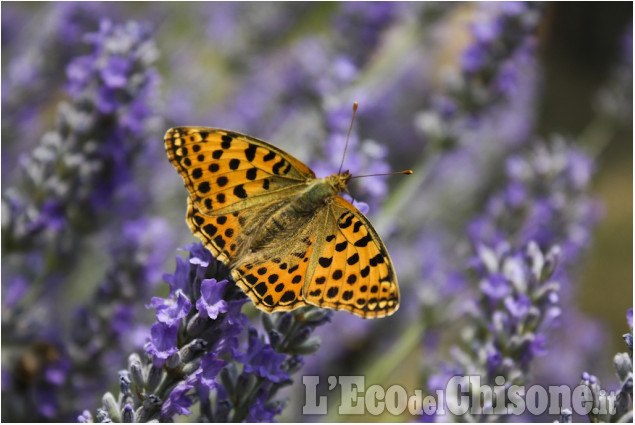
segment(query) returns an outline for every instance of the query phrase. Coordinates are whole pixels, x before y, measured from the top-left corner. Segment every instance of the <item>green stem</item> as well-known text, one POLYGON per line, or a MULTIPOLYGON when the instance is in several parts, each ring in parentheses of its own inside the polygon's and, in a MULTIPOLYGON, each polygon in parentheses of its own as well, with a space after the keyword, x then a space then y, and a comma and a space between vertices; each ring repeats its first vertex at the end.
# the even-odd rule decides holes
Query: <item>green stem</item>
POLYGON ((414 198, 418 190, 424 186, 433 168, 433 164, 439 156, 437 152, 431 152, 426 156, 414 167, 413 174, 402 179, 399 184, 384 203, 380 214, 373 219, 374 226, 379 234, 385 234, 390 230, 390 226, 405 208, 408 203, 414 198))
MULTIPOLYGON (((398 365, 402 364, 408 355, 415 349, 422 339, 426 329, 424 322, 416 322, 406 328, 405 332, 402 333, 400 337, 393 345, 388 353, 383 353, 369 362, 367 366, 360 369, 369 371, 365 375, 365 386, 368 387, 385 381, 396 368, 398 365)), ((339 417, 336 406, 332 406, 324 421, 330 423, 338 421, 339 417)))
POLYGON ((587 152, 591 157, 596 158, 602 153, 616 134, 617 130, 614 120, 602 115, 598 115, 595 119, 593 119, 581 133, 578 138, 579 143, 587 152))

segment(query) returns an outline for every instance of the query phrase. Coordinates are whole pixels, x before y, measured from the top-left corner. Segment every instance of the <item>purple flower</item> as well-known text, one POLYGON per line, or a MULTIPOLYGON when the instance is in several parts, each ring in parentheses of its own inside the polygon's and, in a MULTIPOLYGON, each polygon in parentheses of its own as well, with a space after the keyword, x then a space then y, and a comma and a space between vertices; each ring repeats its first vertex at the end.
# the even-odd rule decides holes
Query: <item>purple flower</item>
POLYGON ((480 286, 480 290, 491 299, 498 300, 505 298, 511 291, 511 289, 505 277, 497 273, 488 276, 481 282, 480 286))
POLYGON ((172 325, 160 323, 154 323, 151 328, 151 338, 145 348, 147 353, 152 356, 154 364, 159 367, 172 355, 178 352, 178 348, 176 346, 178 329, 178 325, 172 325))
POLYGON ((360 202, 351 197, 349 194, 344 193, 342 197, 352 203, 356 208, 360 210, 361 213, 365 215, 369 212, 370 208, 368 204, 364 202, 360 202))
POLYGON ((122 410, 133 411, 140 421, 159 419, 166 421, 177 415, 190 414, 189 407, 198 400, 202 419, 244 421, 250 412, 272 418, 281 411, 281 401, 272 401, 282 384, 291 383, 290 376, 303 366, 302 355, 314 352, 319 346, 319 340, 309 335, 315 328, 329 321, 331 315, 324 310, 306 307, 292 314, 281 315, 275 321, 268 315, 262 316, 268 334, 260 335, 240 310, 248 299, 235 285, 226 279, 228 271, 209 255, 201 244, 189 245, 190 259, 188 263, 177 261, 176 269, 188 268, 166 276, 173 289, 176 281, 182 279, 188 281, 179 284, 189 292, 178 289, 167 299, 154 298, 151 305, 157 309, 157 322, 151 326, 151 338, 144 348, 150 357, 144 361, 136 353, 129 357, 129 367, 122 381, 120 401, 108 393, 104 397, 104 414, 115 418, 122 410), (239 351, 240 337, 248 331, 249 336, 245 352, 239 351), (189 299, 197 299, 198 312, 190 307, 189 299), (211 400, 215 397, 218 404, 216 411, 211 410, 211 400), (262 385, 251 386, 257 378, 262 385), (142 400, 138 394, 146 394, 142 400))
POLYGON ((187 316, 191 308, 191 302, 187 296, 180 290, 175 293, 176 299, 166 299, 155 297, 152 298, 151 305, 146 307, 151 308, 156 308, 157 311, 156 316, 158 322, 164 324, 172 326, 177 325, 179 321, 187 316))
POLYGON ((591 229, 598 219, 599 211, 597 203, 586 195, 585 191, 588 185, 594 167, 591 159, 580 151, 568 146, 562 138, 554 136, 549 144, 538 143, 529 151, 523 155, 512 155, 505 162, 506 181, 501 191, 491 195, 487 203, 486 213, 476 216, 468 225, 468 232, 474 241, 486 241, 491 244, 504 240, 513 240, 519 243, 537 242, 543 249, 557 243, 563 248, 562 261, 572 265, 589 241, 591 229))
POLYGON ((78 96, 85 86, 89 84, 93 71, 94 58, 90 56, 82 56, 75 59, 66 66, 66 75, 68 79, 67 92, 73 96, 78 96))
POLYGON ((505 306, 511 315, 517 319, 522 319, 529 313, 531 305, 531 301, 527 295, 523 294, 519 294, 516 298, 512 297, 507 297, 504 301, 505 306))
POLYGON ((5 308, 11 308, 21 300, 28 291, 28 283, 23 276, 14 276, 9 278, 9 282, 3 287, 4 291, 2 298, 2 303, 5 308))
MULTIPOLYGON (((114 305, 113 312, 111 319, 112 330, 114 334, 119 335, 125 335, 130 332, 136 318, 135 310, 132 306, 123 304, 114 305)), ((99 326, 96 324, 95 329, 99 326)))
POLYGON ((96 106, 100 112, 107 115, 112 113, 119 108, 121 104, 117 91, 111 88, 103 86, 99 88, 96 98, 96 106))
POLYGON ((120 88, 126 85, 128 78, 128 73, 131 67, 130 59, 118 56, 110 56, 107 61, 106 65, 100 70, 100 74, 106 86, 112 88, 120 88))
POLYGON ((216 319, 220 313, 226 313, 228 310, 228 305, 226 301, 221 298, 228 281, 224 280, 218 283, 215 279, 204 279, 201 284, 201 298, 197 299, 196 306, 197 310, 211 319, 216 319))
POLYGON ((260 423, 268 423, 275 422, 274 420, 275 416, 281 413, 282 409, 282 405, 279 404, 267 403, 267 392, 262 391, 249 408, 249 414, 245 422, 260 423))
POLYGON ((415 9, 402 3, 386 2, 368 2, 356 3, 342 3, 340 13, 336 14, 334 20, 334 27, 338 31, 336 37, 340 44, 344 44, 345 52, 351 55, 357 65, 363 65, 370 57, 381 41, 384 30, 399 17, 401 12, 410 8, 415 9))
POLYGON ((193 403, 192 399, 187 394, 193 387, 186 383, 182 382, 177 385, 170 393, 168 397, 163 404, 161 408, 161 419, 168 420, 172 418, 176 415, 190 415, 192 412, 188 409, 193 403))
POLYGON ((189 290, 188 286, 189 282, 189 266, 187 261, 180 257, 176 257, 176 269, 174 274, 165 274, 163 277, 164 281, 170 285, 170 294, 176 294, 178 290, 185 292, 189 290))
MULTIPOLYGON (((25 329, 32 329, 28 338, 47 341, 65 338, 62 356, 67 356, 74 365, 69 380, 74 383, 72 388, 60 380, 58 371, 47 371, 47 384, 53 385, 60 395, 54 399, 61 403, 56 412, 57 420, 66 420, 70 412, 78 412, 76 405, 95 395, 95 383, 103 384, 103 377, 112 373, 112 368, 121 362, 121 347, 139 326, 137 312, 130 302, 146 298, 144 291, 153 283, 157 267, 163 260, 161 252, 165 245, 157 244, 154 238, 160 220, 140 219, 142 207, 150 205, 147 194, 141 202, 139 193, 149 193, 146 187, 140 188, 141 179, 132 181, 132 168, 140 152, 149 153, 145 145, 154 115, 154 106, 147 109, 146 115, 137 117, 143 130, 136 133, 127 130, 122 118, 129 103, 147 103, 156 93, 155 88, 148 90, 145 83, 152 61, 151 57, 131 59, 135 66, 134 83, 121 88, 121 107, 114 116, 103 116, 96 109, 95 101, 102 84, 96 70, 96 64, 106 62, 110 53, 92 45, 93 49, 89 55, 76 57, 68 66, 60 64, 59 69, 67 69, 69 100, 59 105, 55 127, 44 135, 31 154, 24 154, 21 162, 24 172, 7 200, 11 217, 3 222, 3 234, 10 232, 19 261, 13 263, 10 269, 26 271, 29 280, 35 285, 33 289, 49 300, 74 286, 71 270, 85 255, 86 237, 100 228, 103 235, 118 235, 115 243, 106 236, 97 243, 106 248, 113 261, 103 276, 91 284, 99 288, 89 302, 90 308, 79 308, 78 316, 85 320, 73 322, 73 329, 48 331, 64 322, 61 313, 64 307, 49 302, 38 315, 11 318, 25 322, 25 329), (46 253, 47 261, 38 268, 32 259, 46 253), (136 226, 144 227, 144 236, 128 232, 136 226), (35 320, 47 323, 45 327, 37 323, 27 324, 35 320), (38 285, 46 287, 44 292, 37 290, 38 285)), ((119 51, 120 56, 127 56, 141 44, 152 48, 149 32, 142 40, 131 36, 126 48, 119 51)), ((75 56, 80 49, 67 40, 68 52, 75 56)), ((162 229, 163 243, 170 245, 169 233, 162 229)), ((22 394, 37 392, 39 383, 34 381, 31 388, 22 394)), ((24 408, 29 417, 37 415, 36 409, 24 408)), ((76 29, 85 24, 72 15, 76 29)), ((58 56, 51 50, 41 57, 58 56)), ((26 395, 22 400, 27 407, 31 402, 26 395)), ((102 41, 108 43, 113 40, 107 34, 102 41)), ((36 102, 46 97, 37 95, 36 102)), ((93 18, 88 26, 95 27, 93 18)), ((74 25, 66 22, 64 28, 74 25)))
POLYGON ((281 382, 290 378, 281 368, 282 364, 285 359, 283 354, 276 353, 270 345, 262 342, 255 329, 251 328, 249 332, 249 340, 248 347, 245 353, 234 350, 234 355, 240 362, 244 364, 244 370, 248 373, 253 373, 258 376, 265 378, 273 382, 281 382))
MULTIPOLYGON (((535 356, 543 356, 547 354, 547 337, 543 334, 538 334, 531 342, 531 347, 529 351, 532 357, 535 356)), ((528 361, 532 359, 529 357, 528 361)))
POLYGON ((502 27, 502 23, 500 19, 496 19, 491 22, 483 20, 475 21, 471 26, 471 32, 477 42, 485 44, 491 43, 501 36, 502 27))
POLYGON ((220 371, 227 363, 223 360, 218 359, 213 353, 207 353, 202 360, 198 370, 187 378, 186 382, 196 388, 201 399, 205 399, 209 398, 210 391, 218 388, 219 384, 216 379, 217 376, 220 371))
POLYGON ((501 365, 503 361, 503 355, 496 349, 491 345, 487 351, 486 365, 488 376, 492 377, 495 375, 496 371, 501 365))
POLYGON ((214 389, 218 385, 215 379, 221 369, 225 366, 226 362, 215 358, 212 355, 208 354, 203 359, 201 363, 201 383, 210 389, 214 389))
POLYGON ((482 45, 474 45, 466 49, 463 54, 461 60, 461 66, 468 74, 472 74, 477 72, 481 70, 485 64, 486 58, 485 53, 482 45))

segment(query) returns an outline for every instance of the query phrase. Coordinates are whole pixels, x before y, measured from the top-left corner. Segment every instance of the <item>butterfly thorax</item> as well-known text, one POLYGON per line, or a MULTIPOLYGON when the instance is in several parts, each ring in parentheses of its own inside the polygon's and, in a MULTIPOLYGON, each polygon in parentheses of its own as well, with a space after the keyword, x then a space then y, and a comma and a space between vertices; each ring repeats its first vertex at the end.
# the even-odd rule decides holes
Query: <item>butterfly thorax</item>
POLYGON ((334 197, 345 189, 347 183, 351 176, 346 170, 343 174, 334 174, 328 177, 314 179, 307 182, 307 187, 300 194, 273 213, 266 222, 259 234, 252 240, 250 248, 255 251, 261 249, 274 240, 285 239, 285 236, 294 237, 291 233, 295 230, 306 224, 306 221, 315 216, 315 211, 329 203, 334 197))

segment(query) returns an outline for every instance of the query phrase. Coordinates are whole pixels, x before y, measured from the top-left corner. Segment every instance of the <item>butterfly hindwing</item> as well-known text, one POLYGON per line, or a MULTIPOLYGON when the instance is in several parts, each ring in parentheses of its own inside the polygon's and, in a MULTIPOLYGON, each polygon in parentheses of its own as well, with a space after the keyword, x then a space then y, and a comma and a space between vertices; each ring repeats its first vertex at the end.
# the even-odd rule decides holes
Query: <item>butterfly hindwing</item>
POLYGON ((165 146, 169 159, 181 175, 193 201, 200 212, 207 214, 225 214, 251 207, 255 203, 266 203, 292 196, 297 193, 307 180, 315 178, 314 173, 303 163, 276 147, 264 141, 242 134, 226 130, 202 127, 177 127, 169 130, 165 136, 165 146))
POLYGON ((328 213, 325 220, 325 225, 318 229, 317 234, 319 248, 314 255, 315 268, 306 284, 303 294, 307 302, 318 306, 348 311, 365 318, 384 317, 395 312, 399 304, 399 294, 396 275, 386 248, 367 218, 349 202, 338 196, 327 209, 328 213))
POLYGON ((237 240, 244 229, 245 219, 237 212, 223 215, 209 216, 201 213, 194 204, 189 196, 188 201, 187 223, 191 230, 202 242, 209 251, 213 254, 215 258, 227 265, 230 265, 231 259, 236 257, 239 248, 237 240))
POLYGON ((273 242, 272 247, 246 256, 232 270, 232 275, 237 283, 252 300, 256 305, 268 312, 283 310, 287 311, 306 305, 302 292, 305 278, 314 247, 315 237, 312 226, 298 227, 285 238, 273 242))

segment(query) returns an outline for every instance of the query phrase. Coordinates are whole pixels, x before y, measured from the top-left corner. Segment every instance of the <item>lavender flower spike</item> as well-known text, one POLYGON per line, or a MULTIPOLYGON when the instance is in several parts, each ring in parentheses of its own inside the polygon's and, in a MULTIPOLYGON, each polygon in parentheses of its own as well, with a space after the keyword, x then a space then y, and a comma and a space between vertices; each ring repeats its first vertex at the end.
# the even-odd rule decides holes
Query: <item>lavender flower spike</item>
POLYGON ((633 352, 632 348, 633 334, 633 310, 632 308, 627 311, 626 318, 631 331, 623 336, 627 346, 627 352, 616 354, 613 361, 614 366, 620 385, 615 391, 608 392, 602 388, 598 379, 594 376, 586 372, 582 372, 581 384, 588 387, 587 393, 589 405, 592 407, 588 414, 588 418, 592 422, 633 422, 633 352))
MULTIPOLYGON (((190 257, 187 263, 178 258, 175 274, 164 276, 172 289, 168 299, 154 298, 150 306, 156 308, 156 320, 151 329, 151 337, 145 347, 148 356, 144 362, 138 354, 130 355, 128 371, 120 379, 122 392, 117 400, 108 392, 103 399, 103 406, 95 415, 99 419, 113 421, 122 420, 134 412, 134 421, 170 421, 179 415, 190 415, 194 404, 199 402, 200 420, 210 422, 240 421, 259 418, 272 418, 281 411, 281 402, 275 399, 278 389, 291 383, 291 375, 299 370, 303 363, 302 355, 311 353, 319 348, 319 340, 309 337, 314 328, 328 322, 332 313, 314 308, 306 308, 274 317, 262 314, 266 334, 259 333, 240 310, 247 300, 243 292, 230 280, 227 268, 217 261, 199 243, 188 246, 190 257), (248 344, 242 348, 239 340, 248 333, 248 344)), ((83 421, 91 420, 90 414, 85 412, 79 418, 83 421)))
MULTIPOLYGON (((477 254, 470 264, 480 283, 474 300, 466 307, 468 323, 464 331, 462 344, 451 351, 455 365, 446 365, 443 369, 454 375, 480 375, 482 385, 501 385, 495 381, 502 377, 505 383, 520 385, 526 380, 533 358, 544 354, 547 341, 547 333, 560 313, 558 298, 559 284, 551 279, 559 259, 560 251, 556 246, 544 254, 535 242, 531 242, 517 251, 504 242, 492 247, 483 244, 477 247, 477 254)), ((434 375, 430 378, 429 385, 446 384, 452 375, 443 376, 434 375)), ((479 420, 496 420, 497 416, 486 413, 479 420)))

